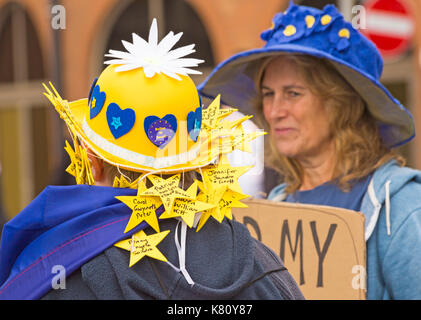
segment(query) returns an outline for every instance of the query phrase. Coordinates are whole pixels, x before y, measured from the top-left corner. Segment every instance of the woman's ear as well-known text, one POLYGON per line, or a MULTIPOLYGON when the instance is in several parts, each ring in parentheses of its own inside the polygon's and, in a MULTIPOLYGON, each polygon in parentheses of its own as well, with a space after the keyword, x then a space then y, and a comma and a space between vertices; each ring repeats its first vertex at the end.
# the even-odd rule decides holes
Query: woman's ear
POLYGON ((89 162, 91 166, 91 171, 94 179, 97 184, 102 182, 105 176, 104 173, 104 169, 103 160, 96 156, 82 140, 81 145, 84 149, 86 149, 89 162))
POLYGON ((94 155, 90 149, 87 149, 87 154, 89 161, 91 165, 91 170, 93 177, 96 182, 101 182, 104 178, 104 169, 103 160, 94 155))

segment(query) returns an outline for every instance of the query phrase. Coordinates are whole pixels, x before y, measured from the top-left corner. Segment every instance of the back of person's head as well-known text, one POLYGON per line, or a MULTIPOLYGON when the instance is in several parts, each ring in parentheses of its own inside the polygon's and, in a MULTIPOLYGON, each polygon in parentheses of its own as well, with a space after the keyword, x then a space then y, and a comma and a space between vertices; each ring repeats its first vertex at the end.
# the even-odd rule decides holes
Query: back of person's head
POLYGON ((145 221, 158 233, 161 219, 174 218, 198 231, 212 218, 221 223, 226 219, 232 219, 231 208, 239 205, 239 201, 248 197, 242 191, 237 178, 252 167, 231 167, 226 155, 234 150, 243 148, 244 144, 264 134, 263 132, 247 134, 241 129, 241 123, 251 118, 246 116, 231 121, 225 118, 236 110, 232 108, 221 108, 221 98, 217 96, 206 109, 190 75, 200 73, 194 69, 202 60, 183 57, 194 52, 194 44, 171 50, 181 37, 181 33, 177 34, 171 32, 158 43, 157 22, 153 20, 147 41, 133 33, 133 43, 122 41, 127 52, 112 50, 105 56, 112 58, 104 63, 109 65, 93 82, 87 99, 68 102, 62 99, 55 89, 46 88, 48 97, 66 123, 73 140, 73 146, 66 141, 66 149, 72 162, 66 171, 75 177, 77 184, 84 184, 137 190, 136 196, 116 197, 132 209, 132 217, 141 217, 134 223, 130 220, 125 232, 129 232, 145 221))

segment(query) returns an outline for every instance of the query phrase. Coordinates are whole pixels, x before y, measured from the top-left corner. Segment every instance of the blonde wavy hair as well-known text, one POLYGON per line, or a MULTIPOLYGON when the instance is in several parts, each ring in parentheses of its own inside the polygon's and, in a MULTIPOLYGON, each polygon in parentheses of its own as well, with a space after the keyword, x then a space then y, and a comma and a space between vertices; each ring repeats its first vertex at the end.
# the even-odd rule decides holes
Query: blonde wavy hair
MULTIPOLYGON (((405 165, 405 159, 386 147, 382 141, 375 120, 368 110, 365 102, 360 96, 334 68, 328 60, 321 59, 306 55, 281 54, 292 63, 296 65, 299 73, 308 86, 309 90, 315 95, 319 97, 327 110, 330 129, 333 135, 336 154, 336 160, 333 177, 333 182, 343 191, 349 191, 355 181, 367 176, 380 166, 393 159, 401 165, 405 165)), ((280 173, 286 185, 286 193, 293 193, 299 189, 302 183, 303 175, 303 169, 297 160, 284 156, 278 152, 270 135, 265 148, 265 157, 266 165, 280 173)), ((274 57, 263 60, 256 78, 256 87, 259 88, 255 103, 257 121, 268 132, 269 126, 263 115, 262 100, 260 90, 265 68, 274 57)))

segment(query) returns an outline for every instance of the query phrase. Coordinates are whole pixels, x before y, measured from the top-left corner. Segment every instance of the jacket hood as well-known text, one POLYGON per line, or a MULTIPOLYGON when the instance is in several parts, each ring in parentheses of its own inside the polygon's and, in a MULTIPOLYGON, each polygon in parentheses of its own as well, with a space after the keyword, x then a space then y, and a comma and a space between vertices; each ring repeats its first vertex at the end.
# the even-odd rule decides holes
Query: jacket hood
MULTIPOLYGON (((175 249, 177 240, 182 248, 182 223, 173 219, 161 221, 162 230, 171 230, 170 235, 159 244, 159 249, 167 259, 169 263, 154 260, 142 261, 128 269, 129 254, 122 250, 112 247, 83 266, 81 270, 84 281, 98 299, 160 299, 214 300, 225 299, 281 299, 280 293, 266 277, 255 283, 253 282, 266 272, 254 258, 254 242, 245 227, 237 222, 224 220, 221 224, 215 221, 210 221, 198 232, 193 229, 186 229, 185 260, 185 269, 188 277, 179 270, 183 259, 181 251, 175 249), (101 279, 115 279, 115 281, 109 281, 106 286, 101 279)), ((148 227, 144 232, 149 233, 148 227)))

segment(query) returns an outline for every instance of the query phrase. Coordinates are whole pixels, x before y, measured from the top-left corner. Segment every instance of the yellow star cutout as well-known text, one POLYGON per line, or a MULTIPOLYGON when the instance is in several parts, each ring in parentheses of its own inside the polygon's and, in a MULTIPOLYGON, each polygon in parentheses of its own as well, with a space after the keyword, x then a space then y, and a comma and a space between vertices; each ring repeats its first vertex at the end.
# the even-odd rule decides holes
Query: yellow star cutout
MULTIPOLYGON (((230 130, 235 127, 239 126, 241 124, 245 121, 250 119, 254 116, 245 116, 241 118, 233 121, 227 120, 218 122, 214 128, 212 129, 215 130, 219 130, 221 133, 221 135, 225 135, 227 131, 225 130, 230 130)), ((228 131, 230 135, 231 133, 232 135, 232 131, 228 131)))
POLYGON ((78 173, 80 170, 81 166, 81 162, 77 162, 76 159, 75 151, 72 148, 67 140, 65 142, 66 145, 64 149, 65 149, 68 154, 70 158, 71 163, 70 164, 66 169, 66 172, 70 174, 75 177, 77 177, 78 173))
POLYGON ((249 196, 231 190, 226 187, 221 187, 221 188, 213 190, 207 193, 203 193, 199 194, 198 199, 203 200, 201 201, 212 203, 216 205, 216 207, 209 210, 206 210, 203 212, 198 224, 197 231, 199 231, 204 225, 211 216, 221 224, 225 216, 232 221, 232 215, 231 208, 234 207, 242 208, 248 206, 240 202, 240 200, 250 197, 249 196))
MULTIPOLYGON (((173 207, 171 212, 167 212, 167 211, 160 216, 160 219, 172 218, 177 217, 181 217, 186 224, 191 228, 193 225, 196 212, 197 213, 214 207, 217 205, 213 204, 207 203, 196 200, 184 199, 175 199, 173 207)), ((189 188, 187 191, 192 197, 196 197, 198 181, 195 181, 189 188)))
POLYGON ((130 251, 130 258, 129 267, 131 267, 144 257, 148 256, 154 259, 160 260, 166 262, 167 258, 158 250, 157 245, 169 234, 169 230, 154 234, 149 236, 145 234, 143 230, 133 235, 132 238, 126 239, 114 244, 114 246, 121 248, 125 250, 130 251))
POLYGON ((197 198, 200 201, 214 205, 214 207, 210 209, 203 211, 200 219, 198 224, 197 231, 199 231, 204 225, 211 216, 215 218, 217 221, 222 222, 224 215, 221 216, 220 208, 219 207, 219 203, 227 189, 227 186, 222 186, 217 189, 214 189, 211 187, 205 192, 200 193, 197 198))
POLYGON ((242 194, 242 190, 240 185, 238 182, 238 178, 254 166, 231 167, 227 158, 226 155, 221 155, 219 163, 215 166, 211 166, 201 171, 202 172, 204 188, 209 189, 217 189, 222 186, 226 186, 232 190, 242 194))
POLYGON ((225 148, 221 149, 224 151, 228 149, 229 151, 229 146, 231 146, 231 151, 235 149, 250 153, 252 153, 252 150, 250 145, 249 142, 255 139, 260 136, 262 136, 266 134, 266 132, 257 132, 245 133, 243 129, 238 129, 240 130, 235 130, 232 136, 230 137, 225 137, 225 141, 222 144, 222 145, 226 144, 225 148))
POLYGON ((238 109, 227 107, 228 108, 223 108, 219 110, 218 117, 219 118, 224 118, 233 113, 237 111, 238 111, 238 109))
POLYGON ((202 123, 211 129, 215 127, 219 117, 220 105, 220 95, 218 95, 207 108, 202 110, 202 123))
MULTIPOLYGON (((128 180, 122 175, 121 174, 120 178, 116 177, 114 178, 113 187, 120 188, 125 188, 138 189, 138 185, 140 180, 142 177, 143 176, 138 177, 135 181, 131 182, 128 180)), ((144 184, 143 179, 142 182, 140 182, 144 184)))
POLYGON ((145 196, 139 195, 147 189, 145 185, 144 180, 139 183, 138 191, 136 196, 121 196, 115 197, 133 210, 129 221, 124 232, 126 233, 144 221, 150 226, 157 232, 161 231, 160 230, 156 211, 162 203, 160 199, 156 197, 145 196))
MULTIPOLYGON (((209 129, 215 129, 220 122, 221 124, 221 120, 236 111, 237 111, 237 109, 231 108, 221 108, 220 99, 220 95, 218 95, 207 108, 202 110, 202 123, 206 125, 209 129)), ((245 121, 246 119, 239 122, 245 121)), ((226 122, 230 122, 232 121, 228 121, 226 122)))
POLYGON ((74 139, 74 146, 75 150, 74 151, 66 139, 66 144, 65 149, 69 156, 72 163, 66 168, 66 172, 74 176, 77 184, 85 184, 94 185, 95 183, 91 170, 91 167, 88 158, 86 149, 82 148, 78 143, 77 139, 74 139))
POLYGON ((163 204, 167 212, 171 212, 172 207, 174 202, 176 198, 181 198, 194 200, 196 197, 196 195, 192 196, 184 190, 178 187, 180 179, 180 173, 167 179, 165 179, 152 175, 148 177, 154 186, 139 194, 145 196, 156 196, 160 197, 163 204))
POLYGON ((231 208, 247 208, 248 206, 240 202, 240 200, 250 197, 246 195, 228 189, 224 194, 223 196, 219 202, 219 209, 222 215, 226 217, 231 220, 232 220, 232 213, 231 208))

